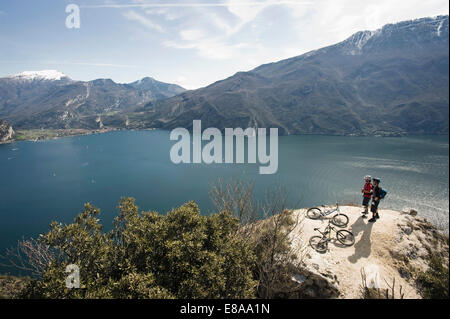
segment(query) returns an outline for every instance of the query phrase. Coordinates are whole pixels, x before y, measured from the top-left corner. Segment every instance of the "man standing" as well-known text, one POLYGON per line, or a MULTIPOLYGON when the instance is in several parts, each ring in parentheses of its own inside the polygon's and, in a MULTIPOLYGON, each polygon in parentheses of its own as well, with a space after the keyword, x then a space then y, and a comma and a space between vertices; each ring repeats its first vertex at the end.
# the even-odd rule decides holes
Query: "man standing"
POLYGON ((374 187, 373 189, 372 196, 372 200, 371 211, 373 215, 373 217, 368 221, 370 222, 374 222, 378 219, 380 218, 378 212, 378 207, 379 203, 382 198, 382 190, 380 186, 379 187, 380 182, 381 182, 379 178, 373 178, 372 182, 374 187))
POLYGON ((364 211, 362 212, 363 216, 364 219, 368 213, 368 207, 372 196, 372 192, 373 186, 371 182, 371 176, 365 176, 365 179, 364 177, 365 182, 364 186, 362 190, 363 196, 363 202, 362 204, 364 208, 364 211))

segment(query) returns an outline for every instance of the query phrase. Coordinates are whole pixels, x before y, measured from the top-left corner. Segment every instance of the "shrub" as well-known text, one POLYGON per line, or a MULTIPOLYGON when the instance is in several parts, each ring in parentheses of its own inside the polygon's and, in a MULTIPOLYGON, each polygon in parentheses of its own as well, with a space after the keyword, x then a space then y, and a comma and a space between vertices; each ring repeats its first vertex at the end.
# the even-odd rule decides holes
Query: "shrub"
POLYGON ((446 266, 445 268, 442 257, 431 255, 429 261, 429 269, 425 272, 420 272, 416 280, 419 286, 421 293, 424 298, 431 299, 449 299, 449 270, 446 266))
POLYGON ((280 298, 294 298, 298 295, 296 290, 298 285, 292 278, 295 274, 302 273, 302 260, 305 250, 305 245, 298 242, 294 243, 294 238, 299 237, 301 230, 301 218, 291 210, 287 208, 287 192, 284 187, 276 186, 266 191, 264 201, 257 201, 254 194, 254 183, 231 179, 227 183, 220 180, 211 187, 210 196, 219 211, 228 211, 240 221, 239 234, 251 247, 256 256, 256 262, 253 269, 254 277, 257 281, 257 297, 265 299, 280 298))
POLYGON ((255 296, 256 281, 253 279, 252 268, 255 263, 255 255, 248 245, 237 234, 239 223, 238 219, 225 212, 208 216, 202 216, 197 205, 192 201, 164 215, 153 212, 140 213, 132 198, 123 198, 119 204, 120 214, 115 219, 113 230, 107 233, 102 232, 102 226, 96 216, 101 212, 89 204, 85 204, 85 209, 70 225, 63 225, 55 222, 51 224, 49 232, 40 236, 39 241, 44 244, 59 251, 62 257, 49 262, 40 279, 32 281, 21 294, 21 298, 251 298, 255 296), (65 267, 70 264, 76 264, 80 270, 81 289, 68 289, 65 285, 66 278, 65 267))
POLYGON ((8 275, 0 275, 0 299, 8 299, 15 298, 17 293, 18 292, 22 290, 26 285, 28 283, 29 279, 28 277, 16 277, 8 275))

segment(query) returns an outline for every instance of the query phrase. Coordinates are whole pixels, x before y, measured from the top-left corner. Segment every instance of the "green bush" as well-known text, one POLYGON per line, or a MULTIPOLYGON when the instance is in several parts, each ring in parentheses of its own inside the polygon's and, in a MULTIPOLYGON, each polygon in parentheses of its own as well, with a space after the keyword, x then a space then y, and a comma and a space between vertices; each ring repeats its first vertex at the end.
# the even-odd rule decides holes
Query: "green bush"
POLYGON ((239 221, 226 212, 206 216, 202 216, 197 205, 192 201, 164 215, 153 212, 140 213, 132 198, 123 198, 119 204, 120 214, 115 219, 113 230, 107 233, 103 232, 97 216, 100 211, 89 204, 85 204, 85 209, 69 226, 53 222, 48 233, 40 236, 41 242, 61 252, 61 258, 55 258, 46 268, 40 279, 32 281, 22 293, 20 297, 25 298, 254 298, 257 283, 253 278, 252 269, 256 261, 255 254, 250 247, 237 233, 239 226, 239 221), (80 270, 81 289, 68 289, 65 285, 66 278, 65 267, 70 264, 76 264, 80 270))
POLYGON ((432 255, 429 261, 429 269, 425 272, 420 272, 416 280, 420 288, 422 294, 424 298, 431 299, 449 299, 449 269, 444 266, 442 258, 438 256, 432 255))
POLYGON ((15 298, 17 293, 18 292, 22 290, 26 286, 29 281, 29 277, 18 277, 7 275, 0 275, 0 299, 8 299, 15 298))

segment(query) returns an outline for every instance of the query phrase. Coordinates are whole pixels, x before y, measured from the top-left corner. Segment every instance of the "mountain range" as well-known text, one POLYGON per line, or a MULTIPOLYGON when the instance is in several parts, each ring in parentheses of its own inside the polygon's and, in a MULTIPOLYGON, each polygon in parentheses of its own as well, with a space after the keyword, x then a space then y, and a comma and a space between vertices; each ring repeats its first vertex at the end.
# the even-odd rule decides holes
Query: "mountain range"
POLYGON ((193 119, 202 120, 202 127, 216 127, 222 129, 228 127, 278 127, 281 134, 381 135, 422 134, 449 134, 449 16, 432 17, 386 25, 377 31, 362 31, 337 44, 274 63, 262 65, 248 72, 239 72, 228 78, 196 90, 187 91, 176 85, 164 83, 148 78, 129 84, 118 84, 106 78, 87 82, 75 81, 56 71, 27 72, 14 76, 0 79, 0 116, 18 129, 35 128, 96 128, 100 127, 172 129, 176 127, 191 128, 193 119))
POLYGON ((343 42, 282 61, 263 65, 249 72, 242 72, 204 88, 185 92, 169 99, 153 101, 142 107, 136 108, 130 124, 138 127, 157 127, 167 129, 178 127, 191 128, 193 119, 201 119, 203 127, 278 127, 282 134, 383 135, 410 133, 441 134, 448 133, 449 93, 449 15, 432 18, 426 18, 387 25, 378 30, 358 32, 343 42))
MULTIPOLYGON (((52 128, 56 129, 69 128, 97 128, 102 125, 102 115, 112 119, 114 114, 122 114, 130 108, 145 104, 152 100, 168 98, 186 90, 177 85, 160 82, 148 77, 129 84, 120 84, 108 79, 99 79, 92 81, 74 81, 62 73, 52 70, 32 72, 24 72, 10 77, 0 78, 0 117, 8 121, 16 128, 22 129, 39 128, 52 128)), ((123 114, 119 123, 110 122, 106 124, 123 126, 125 122, 123 114)))

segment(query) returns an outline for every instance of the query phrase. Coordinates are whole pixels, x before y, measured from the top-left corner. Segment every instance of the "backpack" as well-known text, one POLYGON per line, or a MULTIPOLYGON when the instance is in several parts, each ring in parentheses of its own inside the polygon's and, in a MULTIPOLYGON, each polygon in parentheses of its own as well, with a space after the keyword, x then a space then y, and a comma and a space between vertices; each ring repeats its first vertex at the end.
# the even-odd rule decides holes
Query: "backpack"
POLYGON ((380 199, 384 199, 386 197, 387 193, 387 191, 383 189, 381 189, 380 194, 380 199))

